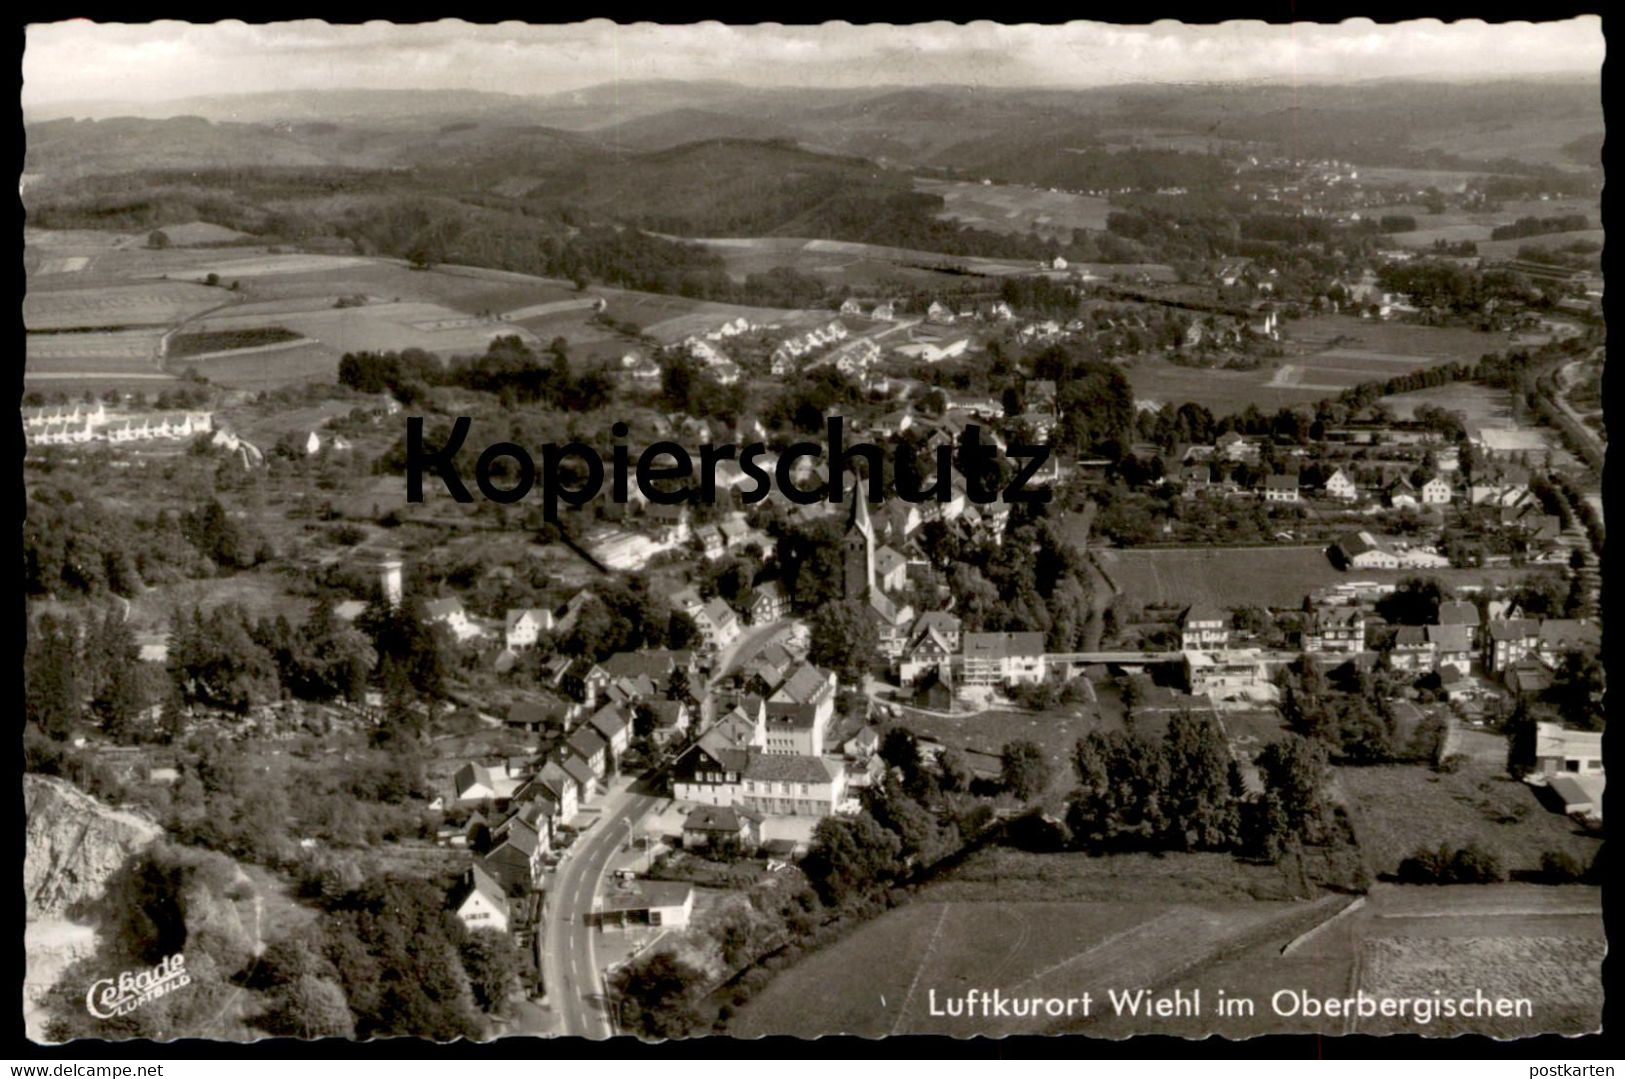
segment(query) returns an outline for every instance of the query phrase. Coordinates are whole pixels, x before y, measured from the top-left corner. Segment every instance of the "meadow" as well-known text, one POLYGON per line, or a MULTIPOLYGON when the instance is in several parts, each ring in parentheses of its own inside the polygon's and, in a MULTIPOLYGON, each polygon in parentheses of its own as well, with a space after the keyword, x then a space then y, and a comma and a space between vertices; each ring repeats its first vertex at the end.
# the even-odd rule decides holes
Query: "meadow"
POLYGON ((1391 765, 1337 768, 1337 784, 1345 796, 1368 868, 1375 874, 1391 873, 1420 847, 1447 844, 1454 849, 1475 841, 1496 855, 1509 875, 1537 873, 1543 853, 1562 850, 1588 866, 1599 846, 1598 840, 1543 804, 1532 787, 1506 777, 1503 765, 1471 760, 1455 773, 1437 773, 1417 765, 1391 765))
MULTIPOLYGON (((769 1033, 808 1037, 841 1033, 872 1037, 900 1033, 960 1036, 1044 1033, 1083 1024, 1045 1015, 1038 1018, 931 1015, 932 991, 938 1006, 970 989, 1031 997, 1093 997, 1091 1014, 1111 1011, 1106 991, 1149 987, 1206 962, 1260 933, 1320 916, 1330 904, 1256 903, 1181 904, 1132 902, 939 901, 929 888, 910 904, 887 914, 785 972, 740 1011, 729 1032, 746 1037, 769 1033)), ((1152 1033, 1160 1024, 1141 1018, 1139 1032, 1152 1033)))
POLYGON ((1070 242, 1073 231, 1077 229, 1104 230, 1110 206, 1106 199, 1018 185, 1000 184, 985 185, 966 182, 916 179, 916 190, 941 196, 947 205, 937 216, 983 230, 1016 235, 1037 234, 1070 242))
MULTIPOLYGON (((1334 567, 1324 547, 1274 546, 1219 548, 1098 548, 1094 553, 1098 565, 1106 573, 1124 603, 1135 606, 1212 604, 1227 609, 1242 606, 1297 608, 1307 594, 1326 587, 1358 580, 1396 584, 1416 570, 1361 570, 1349 573, 1334 567)), ((1525 568, 1494 567, 1469 569, 1439 568, 1425 573, 1450 588, 1502 587, 1514 584, 1534 570, 1525 568)))
POLYGON ((1506 338, 1459 327, 1432 327, 1335 315, 1285 323, 1284 334, 1285 355, 1246 371, 1186 367, 1172 363, 1158 355, 1139 355, 1125 363, 1125 373, 1137 399, 1176 404, 1195 401, 1220 415, 1242 411, 1250 404, 1264 410, 1308 405, 1365 381, 1381 380, 1450 362, 1476 362, 1485 354, 1507 348, 1506 338))

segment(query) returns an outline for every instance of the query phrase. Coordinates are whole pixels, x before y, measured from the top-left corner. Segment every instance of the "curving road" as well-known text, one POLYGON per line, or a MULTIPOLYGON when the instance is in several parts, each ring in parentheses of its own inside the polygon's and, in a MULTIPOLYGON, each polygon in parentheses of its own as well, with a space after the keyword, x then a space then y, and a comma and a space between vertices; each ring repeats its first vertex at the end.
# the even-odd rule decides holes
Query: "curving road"
POLYGON ((560 1017, 565 1035, 603 1039, 615 1033, 594 942, 597 931, 589 924, 596 897, 610 861, 640 821, 662 800, 657 796, 630 790, 607 796, 602 803, 602 818, 578 839, 563 858, 549 881, 544 946, 544 985, 549 1002, 560 1017))

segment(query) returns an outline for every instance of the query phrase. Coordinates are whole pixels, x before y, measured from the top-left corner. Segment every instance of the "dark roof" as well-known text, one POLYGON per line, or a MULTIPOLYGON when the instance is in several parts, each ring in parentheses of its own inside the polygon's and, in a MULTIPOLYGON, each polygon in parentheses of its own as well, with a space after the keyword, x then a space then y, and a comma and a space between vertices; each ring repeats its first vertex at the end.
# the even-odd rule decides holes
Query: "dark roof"
POLYGON ((508 911, 507 897, 501 886, 496 882, 486 870, 476 863, 466 870, 451 893, 450 902, 453 908, 459 908, 473 892, 477 891, 506 915, 508 911))
POLYGON ((747 818, 753 815, 730 806, 698 806, 689 813, 684 821, 683 831, 723 832, 731 834, 740 832, 747 818))
POLYGON ((595 755, 603 752, 607 747, 608 743, 604 736, 589 725, 583 725, 572 734, 566 743, 572 752, 584 759, 589 760, 595 755))
POLYGON ((590 784, 594 777, 587 763, 579 757, 567 756, 558 762, 561 770, 579 785, 584 787, 590 784))
POLYGON ((1601 628, 1592 622, 1567 619, 1547 619, 1540 624, 1539 633, 1541 645, 1561 649, 1591 649, 1601 647, 1601 628))
POLYGON ((1437 622, 1442 625, 1460 625, 1479 626, 1481 619, 1478 607, 1468 601, 1443 601, 1439 607, 1437 622))
POLYGON ((620 706, 612 704, 600 709, 588 720, 588 724, 608 741, 627 727, 631 721, 625 712, 620 706))
POLYGON ((1499 641, 1509 641, 1520 640, 1538 636, 1540 631, 1540 625, 1534 619, 1500 619, 1489 622, 1489 633, 1492 640, 1499 641))
POLYGON ((600 666, 613 677, 635 678, 640 675, 647 676, 658 684, 664 684, 674 666, 670 653, 663 651, 618 652, 603 661, 600 666))
POLYGON ((808 783, 826 783, 831 781, 831 767, 822 758, 796 755, 768 754, 751 753, 742 773, 742 778, 757 781, 778 781, 808 783))

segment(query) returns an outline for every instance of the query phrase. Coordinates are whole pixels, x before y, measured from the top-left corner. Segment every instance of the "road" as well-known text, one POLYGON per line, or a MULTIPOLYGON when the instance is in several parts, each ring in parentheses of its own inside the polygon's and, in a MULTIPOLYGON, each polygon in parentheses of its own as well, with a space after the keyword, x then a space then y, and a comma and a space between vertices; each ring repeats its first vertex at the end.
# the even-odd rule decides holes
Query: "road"
MULTIPOLYGON (((567 1035, 603 1039, 615 1034, 595 945, 597 930, 590 925, 590 917, 610 863, 640 823, 665 797, 650 793, 651 785, 664 783, 656 776, 610 791, 598 804, 601 818, 575 842, 546 883, 543 977, 547 998, 567 1035)), ((751 656, 765 638, 789 625, 789 619, 750 628, 718 657, 716 680, 739 658, 751 656)))
POLYGON ((615 1034, 595 947, 596 930, 590 924, 595 898, 612 857, 627 840, 632 830, 661 799, 629 789, 608 795, 602 803, 602 819, 580 837, 561 861, 549 882, 544 947, 544 982, 549 1002, 560 1017, 565 1034, 600 1039, 615 1034))

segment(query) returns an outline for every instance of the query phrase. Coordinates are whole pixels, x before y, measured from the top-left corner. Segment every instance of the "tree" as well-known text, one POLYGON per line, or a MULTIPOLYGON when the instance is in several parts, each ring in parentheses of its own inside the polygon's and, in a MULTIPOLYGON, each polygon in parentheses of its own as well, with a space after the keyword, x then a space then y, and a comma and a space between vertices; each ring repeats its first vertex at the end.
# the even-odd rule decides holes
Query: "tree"
POLYGON ((1222 849, 1237 840, 1238 813, 1230 785, 1231 760, 1228 743, 1216 718, 1200 718, 1188 712, 1173 716, 1164 739, 1164 751, 1168 760, 1168 785, 1166 801, 1170 829, 1176 842, 1188 849, 1222 849))
POLYGON ((902 842, 896 834, 880 825, 869 812, 863 811, 853 818, 826 817, 815 827, 811 847, 801 867, 825 903, 833 906, 890 879, 896 872, 902 842))
POLYGON ((1605 688, 1604 669, 1598 657, 1581 652, 1570 652, 1564 656, 1549 691, 1548 699, 1568 722, 1583 729, 1596 730, 1601 728, 1603 715, 1600 705, 1605 688))
POLYGON ((955 747, 947 746, 937 755, 938 788, 945 793, 952 793, 969 790, 973 775, 962 751, 955 747))
POLYGON ((1508 774, 1514 779, 1521 779, 1532 771, 1536 763, 1537 740, 1537 723, 1525 700, 1520 699, 1503 725, 1508 746, 1506 763, 1508 774))
POLYGON ((461 947, 461 958, 476 1003, 487 1013, 499 1013, 515 985, 520 969, 519 958, 511 937, 506 933, 491 928, 469 932, 461 947))
POLYGON ((920 751, 917 737, 905 727, 894 726, 887 729, 880 742, 879 755, 888 765, 898 769, 902 774, 904 784, 908 785, 918 773, 920 765, 920 751))
POLYGON ((660 951, 631 962, 616 978, 615 991, 623 1006, 621 1020, 627 1028, 652 1038, 681 1037, 692 1032, 700 1023, 696 997, 703 984, 705 973, 671 951, 660 951))
POLYGON ((1001 784, 1023 803, 1039 796, 1049 785, 1051 778, 1051 768, 1041 748, 1030 741, 1017 740, 1006 744, 1001 753, 1001 784))
POLYGON ((152 249, 164 249, 169 247, 171 242, 167 234, 161 230, 153 230, 149 235, 147 239, 147 246, 152 249))
POLYGON ((25 713, 28 720, 54 739, 65 739, 71 734, 80 717, 82 700, 73 624, 61 622, 46 614, 37 623, 25 654, 25 713))
POLYGON ((1266 790, 1278 798, 1286 829, 1294 836, 1307 837, 1318 827, 1323 809, 1323 788, 1327 772, 1326 750, 1321 743, 1290 734, 1283 739, 1267 745, 1257 759, 1266 790))
POLYGON ((816 665, 834 671, 843 682, 860 685, 879 651, 878 631, 867 604, 859 600, 846 600, 821 606, 812 617, 810 630, 809 659, 816 665))
POLYGON ((1418 626, 1432 624, 1436 621, 1441 601, 1447 597, 1438 581, 1431 578, 1409 577, 1399 583, 1395 590, 1380 598, 1376 605, 1376 612, 1391 624, 1418 626))
POLYGON ((342 988, 334 982, 308 974, 303 974, 274 991, 269 1009, 258 1018, 259 1025, 273 1035, 307 1039, 355 1037, 355 1024, 342 988))

